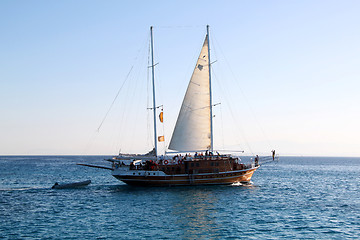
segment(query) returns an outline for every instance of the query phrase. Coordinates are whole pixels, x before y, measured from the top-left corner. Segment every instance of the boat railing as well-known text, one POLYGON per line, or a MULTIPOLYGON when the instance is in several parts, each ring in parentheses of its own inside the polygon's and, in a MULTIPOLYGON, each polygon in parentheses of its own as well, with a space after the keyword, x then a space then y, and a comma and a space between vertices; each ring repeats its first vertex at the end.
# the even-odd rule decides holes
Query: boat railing
MULTIPOLYGON (((186 157, 166 158, 159 160, 155 161, 149 160, 143 161, 145 160, 133 160, 130 164, 126 164, 123 162, 113 162, 113 169, 126 168, 130 170, 136 170, 157 171, 162 169, 165 167, 174 167, 178 166, 179 167, 186 162, 193 162, 207 160, 214 161, 218 160, 225 161, 235 160, 230 167, 232 169, 240 170, 254 168, 258 166, 256 163, 244 163, 237 161, 237 157, 233 158, 227 155, 215 155, 211 156, 207 155, 208 156, 186 157)), ((269 158, 262 157, 261 160, 267 159, 269 158)), ((263 161, 260 162, 263 163, 263 161)))
POLYGON ((259 164, 263 164, 268 163, 275 161, 278 161, 279 160, 279 156, 277 155, 273 156, 269 156, 259 157, 259 164))

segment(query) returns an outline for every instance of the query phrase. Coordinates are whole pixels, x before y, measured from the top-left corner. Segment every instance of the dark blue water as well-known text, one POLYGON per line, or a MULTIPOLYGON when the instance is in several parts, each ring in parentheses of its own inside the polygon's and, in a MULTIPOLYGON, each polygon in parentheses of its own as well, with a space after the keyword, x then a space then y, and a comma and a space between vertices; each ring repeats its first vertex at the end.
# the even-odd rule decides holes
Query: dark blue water
POLYGON ((7 239, 289 239, 360 239, 360 158, 321 158, 283 157, 279 163, 263 166, 253 175, 253 186, 221 186, 158 188, 135 188, 122 184, 110 175, 110 171, 76 166, 77 161, 93 164, 106 164, 101 156, 31 156, 11 157, 1 156, 0 161, 0 239, 7 239), (53 190, 49 188, 56 182, 83 181, 91 178, 92 182, 88 187, 80 189, 53 190))

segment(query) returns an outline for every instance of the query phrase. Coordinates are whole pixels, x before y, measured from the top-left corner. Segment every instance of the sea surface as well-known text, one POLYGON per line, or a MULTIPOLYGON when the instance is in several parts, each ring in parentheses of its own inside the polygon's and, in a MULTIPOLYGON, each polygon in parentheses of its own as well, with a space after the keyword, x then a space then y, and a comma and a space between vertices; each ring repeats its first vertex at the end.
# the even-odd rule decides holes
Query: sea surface
POLYGON ((109 170, 89 168, 76 165, 82 163, 107 165, 106 156, 0 156, 0 239, 360 239, 360 158, 281 157, 279 162, 263 165, 253 174, 252 185, 188 187, 158 187, 148 188, 128 186, 112 177, 109 170), (71 189, 55 190, 50 187, 56 182, 62 183, 88 180, 93 182, 83 189, 71 189))

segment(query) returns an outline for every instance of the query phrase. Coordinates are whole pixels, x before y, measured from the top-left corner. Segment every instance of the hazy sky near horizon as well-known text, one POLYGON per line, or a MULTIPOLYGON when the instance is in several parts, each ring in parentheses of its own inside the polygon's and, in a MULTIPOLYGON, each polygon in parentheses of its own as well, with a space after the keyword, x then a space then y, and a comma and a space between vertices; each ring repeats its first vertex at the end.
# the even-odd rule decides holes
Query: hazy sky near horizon
POLYGON ((0 6, 0 155, 23 154, 117 154, 119 150, 123 152, 145 152, 152 147, 151 125, 151 112, 145 109, 149 106, 148 50, 149 26, 154 27, 156 74, 158 105, 164 105, 165 124, 159 127, 160 136, 163 132, 168 145, 186 88, 206 33, 206 24, 210 25, 210 39, 212 46, 214 103, 221 102, 214 110, 215 134, 215 148, 245 150, 245 154, 269 154, 273 148, 281 155, 343 156, 360 156, 360 27, 359 1, 121 1, 18 1, 2 0, 0 6), (97 130, 121 86, 120 94, 99 131, 97 130))

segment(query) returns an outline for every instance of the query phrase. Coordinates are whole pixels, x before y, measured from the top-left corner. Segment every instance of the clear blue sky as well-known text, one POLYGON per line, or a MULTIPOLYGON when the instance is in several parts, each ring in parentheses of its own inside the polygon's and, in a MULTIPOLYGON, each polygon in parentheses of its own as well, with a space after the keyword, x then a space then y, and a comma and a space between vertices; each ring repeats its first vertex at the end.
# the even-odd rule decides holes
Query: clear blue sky
POLYGON ((248 154, 269 154, 274 147, 281 155, 360 156, 360 66, 360 1, 354 1, 12 1, 2 0, 0 7, 0 154, 116 154, 120 150, 127 152, 144 152, 151 148, 151 132, 146 120, 152 118, 147 109, 148 95, 147 62, 149 27, 154 26, 156 61, 156 76, 159 105, 164 104, 165 125, 158 130, 164 133, 168 144, 185 91, 206 32, 205 25, 210 24, 214 66, 214 101, 223 103, 215 108, 215 143, 218 149, 243 149, 248 154), (132 71, 118 98, 99 132, 95 132, 132 66, 132 71))

